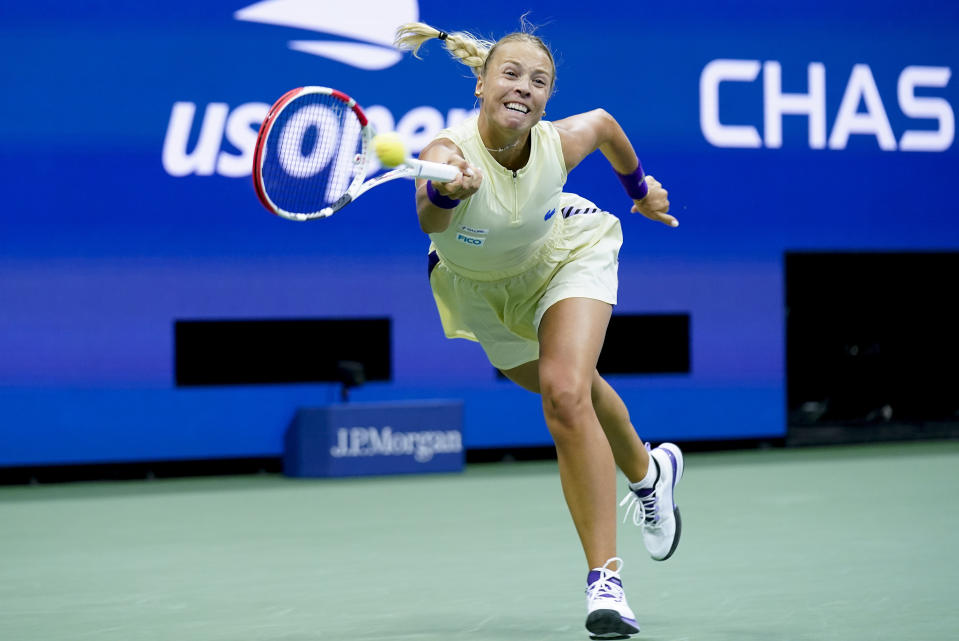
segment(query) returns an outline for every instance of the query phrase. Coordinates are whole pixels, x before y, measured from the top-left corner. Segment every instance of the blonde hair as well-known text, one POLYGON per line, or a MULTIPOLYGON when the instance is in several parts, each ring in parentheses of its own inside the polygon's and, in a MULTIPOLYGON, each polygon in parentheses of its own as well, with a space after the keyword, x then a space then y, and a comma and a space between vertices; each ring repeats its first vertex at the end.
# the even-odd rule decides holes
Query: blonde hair
POLYGON ((536 29, 526 19, 526 13, 520 18, 522 31, 510 33, 496 41, 482 39, 467 32, 460 31, 447 33, 421 22, 406 23, 398 27, 394 43, 397 48, 409 51, 419 59, 418 51, 428 39, 441 39, 449 53, 455 58, 470 68, 476 77, 482 77, 486 70, 486 64, 499 45, 508 42, 526 42, 538 47, 546 53, 553 67, 551 86, 555 84, 555 62, 553 54, 548 45, 532 32, 536 29))

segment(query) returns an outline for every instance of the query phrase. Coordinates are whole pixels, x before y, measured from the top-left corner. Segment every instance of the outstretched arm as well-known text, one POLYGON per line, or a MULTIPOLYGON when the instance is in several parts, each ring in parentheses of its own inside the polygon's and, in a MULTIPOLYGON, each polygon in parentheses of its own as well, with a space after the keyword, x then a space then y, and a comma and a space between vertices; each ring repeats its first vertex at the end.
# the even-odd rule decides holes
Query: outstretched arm
POLYGON ((438 233, 446 230, 450 224, 452 212, 459 200, 470 196, 479 189, 483 177, 480 169, 469 165, 463 156, 462 152, 450 139, 438 138, 425 147, 419 155, 419 159, 452 165, 460 169, 460 176, 453 181, 446 183, 431 183, 428 189, 426 180, 416 180, 416 207, 421 229, 426 233, 438 233))
MULTIPOLYGON (((631 176, 640 169, 639 160, 630 141, 616 120, 602 108, 554 122, 561 139, 567 171, 572 171, 586 156, 599 149, 627 186, 631 176)), ((648 218, 675 227, 679 222, 668 213, 669 208, 668 193, 653 176, 645 176, 646 192, 643 197, 636 197, 635 189, 627 188, 634 203, 632 211, 641 213, 648 218)))

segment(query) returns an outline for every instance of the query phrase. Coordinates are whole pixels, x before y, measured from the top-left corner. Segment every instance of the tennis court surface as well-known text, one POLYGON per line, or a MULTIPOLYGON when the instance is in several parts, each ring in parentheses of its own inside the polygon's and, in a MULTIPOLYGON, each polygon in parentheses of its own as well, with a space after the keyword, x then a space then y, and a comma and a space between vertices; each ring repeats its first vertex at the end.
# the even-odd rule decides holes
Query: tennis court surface
MULTIPOLYGON (((346 480, 294 480, 275 475, 0 487, 0 639, 11 641, 239 641, 400 640, 554 641, 587 638, 584 624, 586 567, 560 492, 555 462, 472 464, 464 474, 346 480)), ((959 638, 959 442, 943 442, 688 454, 686 473, 676 495, 683 514, 683 538, 675 556, 663 564, 648 559, 635 526, 620 524, 619 553, 625 559, 624 584, 643 631, 633 639, 656 641, 933 641, 959 638)))

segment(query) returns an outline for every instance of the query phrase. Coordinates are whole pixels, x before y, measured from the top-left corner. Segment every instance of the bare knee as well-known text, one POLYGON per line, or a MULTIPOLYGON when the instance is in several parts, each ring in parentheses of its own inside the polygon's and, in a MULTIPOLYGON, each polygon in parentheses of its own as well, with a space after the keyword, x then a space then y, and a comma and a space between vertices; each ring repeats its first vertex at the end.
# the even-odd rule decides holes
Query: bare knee
POLYGON ((589 415, 594 413, 591 397, 591 386, 589 380, 579 380, 573 376, 548 376, 541 372, 540 381, 540 387, 544 412, 548 425, 552 431, 560 430, 565 431, 575 430, 584 425, 589 415))

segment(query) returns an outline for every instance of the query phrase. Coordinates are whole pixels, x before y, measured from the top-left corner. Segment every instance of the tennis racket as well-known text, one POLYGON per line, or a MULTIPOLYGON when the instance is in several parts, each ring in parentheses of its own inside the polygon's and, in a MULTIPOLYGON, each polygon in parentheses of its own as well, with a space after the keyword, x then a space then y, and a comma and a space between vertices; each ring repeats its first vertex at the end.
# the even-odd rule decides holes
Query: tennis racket
POLYGON ((459 176, 459 170, 452 166, 408 158, 397 168, 370 179, 366 178, 372 159, 372 142, 375 132, 359 105, 346 94, 331 88, 313 86, 296 88, 286 93, 272 106, 260 128, 254 152, 253 171, 254 188, 261 203, 272 213, 291 220, 303 221, 329 217, 373 187, 398 178, 417 178, 448 182, 459 176))

